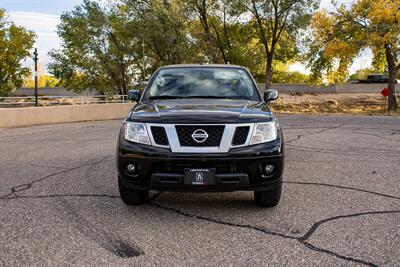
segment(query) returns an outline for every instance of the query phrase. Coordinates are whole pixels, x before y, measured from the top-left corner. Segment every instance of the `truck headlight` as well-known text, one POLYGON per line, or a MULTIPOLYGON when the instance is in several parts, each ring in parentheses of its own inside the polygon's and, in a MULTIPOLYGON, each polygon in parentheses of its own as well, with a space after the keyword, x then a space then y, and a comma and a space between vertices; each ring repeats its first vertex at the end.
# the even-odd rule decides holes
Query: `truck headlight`
POLYGON ((250 145, 251 145, 273 141, 277 139, 277 123, 274 121, 270 122, 255 124, 255 128, 251 139, 250 145))
POLYGON ((139 123, 129 122, 125 122, 124 129, 125 127, 125 133, 124 135, 126 140, 133 142, 145 144, 150 145, 150 140, 145 124, 139 123))

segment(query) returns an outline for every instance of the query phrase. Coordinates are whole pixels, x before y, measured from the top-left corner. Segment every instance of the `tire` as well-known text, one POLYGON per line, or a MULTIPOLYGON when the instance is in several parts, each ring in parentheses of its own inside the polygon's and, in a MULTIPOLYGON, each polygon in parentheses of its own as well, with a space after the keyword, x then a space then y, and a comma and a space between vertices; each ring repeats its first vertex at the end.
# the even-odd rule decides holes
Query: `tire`
POLYGON ((255 191, 254 194, 255 201, 257 206, 264 207, 274 207, 279 203, 281 196, 282 186, 279 186, 279 187, 273 190, 269 191, 255 191))
POLYGON ((119 179, 118 183, 121 200, 127 205, 140 205, 146 203, 148 199, 149 194, 149 190, 144 191, 140 190, 133 190, 125 187, 119 179))

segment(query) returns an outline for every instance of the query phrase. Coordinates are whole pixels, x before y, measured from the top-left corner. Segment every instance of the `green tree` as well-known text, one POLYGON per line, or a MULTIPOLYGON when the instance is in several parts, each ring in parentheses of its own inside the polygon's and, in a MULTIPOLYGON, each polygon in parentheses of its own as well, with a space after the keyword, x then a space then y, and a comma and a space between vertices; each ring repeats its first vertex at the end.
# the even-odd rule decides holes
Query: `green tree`
POLYGON ((313 35, 309 53, 310 63, 314 78, 321 78, 324 73, 328 77, 328 82, 340 82, 346 79, 348 75, 348 68, 360 51, 367 48, 373 49, 374 57, 373 64, 374 68, 382 71, 385 65, 389 76, 389 82, 388 87, 390 91, 388 105, 388 110, 395 110, 398 106, 395 89, 396 77, 400 70, 400 60, 399 56, 400 46, 400 15, 400 0, 358 0, 348 8, 341 6, 334 11, 330 13, 323 11, 316 13, 312 21, 313 35))
POLYGON ((219 32, 217 29, 217 23, 215 15, 215 12, 219 12, 220 8, 217 0, 188 0, 183 2, 189 15, 192 22, 194 22, 193 25, 198 27, 202 30, 196 31, 192 31, 197 42, 204 51, 205 53, 205 60, 210 63, 222 63, 218 54, 220 52, 225 61, 225 52, 222 47, 222 43, 221 39, 217 39, 219 32))
POLYGON ((126 13, 115 7, 107 9, 103 8, 95 1, 85 0, 82 5, 76 7, 73 11, 62 14, 61 19, 61 23, 58 27, 58 33, 62 40, 62 49, 50 51, 52 61, 48 66, 50 71, 56 78, 60 80, 60 85, 75 91, 82 91, 88 89, 94 89, 101 93, 114 93, 125 94, 129 88, 132 81, 137 75, 137 67, 139 58, 140 42, 136 35, 136 31, 137 25, 131 23, 126 13))
POLYGON ((0 9, 0 96, 5 96, 9 95, 11 91, 18 87, 22 86, 24 78, 30 74, 29 68, 23 67, 21 64, 22 60, 29 56, 34 43, 35 36, 33 32, 27 31, 25 28, 17 26, 13 23, 7 20, 6 10, 0 9))
POLYGON ((266 88, 270 87, 274 60, 278 60, 286 62, 294 58, 297 54, 296 42, 302 29, 305 29, 309 24, 310 19, 315 10, 318 6, 319 1, 315 0, 238 0, 250 13, 252 17, 250 22, 256 31, 261 44, 264 48, 265 64, 266 88))
POLYGON ((135 25, 135 34, 142 48, 138 53, 142 59, 138 64, 143 74, 152 72, 157 68, 163 65, 186 63, 201 62, 201 56, 196 45, 195 40, 191 37, 189 22, 184 9, 178 0, 123 0, 123 5, 119 6, 127 15, 132 25, 135 25))
POLYGON ((191 33, 195 38, 199 48, 200 48, 205 56, 204 61, 211 63, 222 63, 226 64, 231 63, 237 64, 242 61, 239 50, 249 42, 251 37, 253 37, 251 32, 245 23, 241 22, 241 18, 244 14, 244 10, 240 9, 235 2, 228 0, 184 0, 183 3, 193 26, 191 33))

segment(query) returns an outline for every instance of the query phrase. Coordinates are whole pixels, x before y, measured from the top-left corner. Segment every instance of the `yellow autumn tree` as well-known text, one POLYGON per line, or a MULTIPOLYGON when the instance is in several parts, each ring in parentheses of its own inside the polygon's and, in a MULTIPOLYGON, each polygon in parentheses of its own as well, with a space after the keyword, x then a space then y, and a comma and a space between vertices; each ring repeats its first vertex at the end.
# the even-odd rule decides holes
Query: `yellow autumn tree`
MULTIPOLYGON (((57 86, 59 82, 57 79, 50 75, 44 74, 38 76, 38 86, 39 88, 48 87, 55 87, 57 86)), ((24 79, 23 87, 30 88, 34 88, 35 86, 35 81, 33 77, 29 77, 29 78, 24 79)))
POLYGON ((329 13, 325 10, 317 12, 313 17, 311 25, 312 33, 308 55, 309 63, 315 81, 321 81, 324 74, 329 83, 343 82, 348 77, 348 70, 353 61, 362 50, 368 48, 372 50, 374 54, 374 60, 373 64, 380 69, 385 68, 389 74, 389 82, 388 87, 390 92, 388 104, 388 110, 395 110, 398 106, 395 88, 396 77, 400 69, 400 0, 357 0, 353 5, 346 7, 342 5, 338 7, 334 11, 329 13))

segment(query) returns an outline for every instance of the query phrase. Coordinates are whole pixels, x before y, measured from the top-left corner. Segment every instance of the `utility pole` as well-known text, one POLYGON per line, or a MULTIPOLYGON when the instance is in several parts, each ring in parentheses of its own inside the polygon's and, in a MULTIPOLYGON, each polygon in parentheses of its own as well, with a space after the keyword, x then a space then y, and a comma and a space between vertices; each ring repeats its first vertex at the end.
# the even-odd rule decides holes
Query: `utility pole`
POLYGON ((35 71, 34 75, 35 79, 35 106, 38 107, 38 55, 37 48, 35 48, 34 55, 33 53, 34 57, 33 59, 35 64, 35 71))

